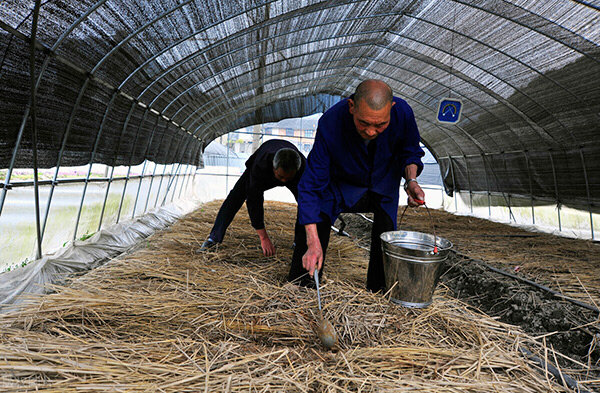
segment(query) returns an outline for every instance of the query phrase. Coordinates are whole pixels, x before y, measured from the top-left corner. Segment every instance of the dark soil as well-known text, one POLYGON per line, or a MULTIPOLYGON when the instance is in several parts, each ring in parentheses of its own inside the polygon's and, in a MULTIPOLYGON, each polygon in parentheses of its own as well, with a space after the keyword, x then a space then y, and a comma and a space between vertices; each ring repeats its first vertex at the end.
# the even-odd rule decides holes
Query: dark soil
MULTIPOLYGON (((568 357, 577 361, 589 365, 600 376, 600 331, 598 313, 558 298, 550 293, 513 278, 492 271, 480 261, 453 253, 445 265, 440 282, 450 290, 450 294, 489 315, 497 318, 503 322, 519 326, 526 332, 533 336, 544 336, 547 344, 568 357)), ((353 237, 359 239, 361 245, 369 247, 371 223, 356 214, 342 214, 342 218, 346 223, 344 230, 353 237)), ((564 359, 560 361, 564 366, 576 368, 575 364, 564 359)), ((336 228, 340 226, 340 221, 336 221, 336 228)))

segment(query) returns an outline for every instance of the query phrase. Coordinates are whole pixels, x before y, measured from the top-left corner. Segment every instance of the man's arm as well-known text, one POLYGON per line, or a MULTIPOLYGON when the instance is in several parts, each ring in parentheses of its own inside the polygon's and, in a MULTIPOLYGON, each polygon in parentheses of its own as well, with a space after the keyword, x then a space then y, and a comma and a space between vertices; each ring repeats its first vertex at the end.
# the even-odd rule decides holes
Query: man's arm
POLYGON ((314 273, 315 269, 321 269, 323 261, 323 252, 321 244, 318 235, 317 228, 316 224, 308 224, 304 226, 306 231, 307 244, 308 248, 302 259, 302 263, 304 268, 308 271, 310 276, 312 277, 314 273))
POLYGON ((401 157, 404 170, 404 177, 406 181, 405 186, 405 190, 408 196, 408 205, 414 207, 425 203, 425 195, 423 191, 416 180, 422 170, 423 166, 421 159, 424 155, 424 153, 420 146, 420 137, 412 108, 407 104, 402 106, 406 129, 404 143, 402 144, 401 151, 399 155, 401 157))
POLYGON ((410 164, 405 167, 405 172, 406 186, 405 190, 408 196, 408 204, 413 207, 418 206, 425 203, 425 195, 423 191, 416 180, 418 171, 418 166, 415 164, 410 164))
POLYGON ((273 256, 275 253, 275 248, 270 239, 265 228, 261 229, 257 229, 256 231, 259 237, 261 244, 262 251, 264 256, 273 256))
POLYGON ((330 168, 330 158, 326 143, 320 129, 318 129, 315 138, 315 142, 307 160, 304 172, 298 186, 298 217, 299 223, 305 226, 307 237, 307 250, 302 259, 303 267, 308 270, 311 277, 314 273, 315 268, 321 268, 323 261, 323 250, 318 236, 316 224, 321 221, 320 214, 320 204, 323 190, 328 186, 330 180, 329 176, 330 168))

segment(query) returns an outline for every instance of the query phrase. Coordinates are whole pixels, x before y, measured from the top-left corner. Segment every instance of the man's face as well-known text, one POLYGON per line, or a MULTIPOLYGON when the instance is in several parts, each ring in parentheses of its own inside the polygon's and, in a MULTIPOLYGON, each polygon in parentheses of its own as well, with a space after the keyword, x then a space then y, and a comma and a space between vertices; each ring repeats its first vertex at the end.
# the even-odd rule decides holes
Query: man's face
POLYGON ((286 172, 281 168, 277 168, 272 171, 274 171, 274 175, 277 180, 283 183, 286 183, 294 178, 296 174, 296 171, 292 170, 293 171, 286 172))
POLYGON ((361 101, 359 107, 351 98, 349 101, 349 109, 350 113, 353 117, 354 124, 361 138, 368 140, 373 140, 382 132, 387 128, 390 122, 390 113, 393 102, 389 103, 383 108, 379 110, 374 110, 369 107, 367 103, 361 101))

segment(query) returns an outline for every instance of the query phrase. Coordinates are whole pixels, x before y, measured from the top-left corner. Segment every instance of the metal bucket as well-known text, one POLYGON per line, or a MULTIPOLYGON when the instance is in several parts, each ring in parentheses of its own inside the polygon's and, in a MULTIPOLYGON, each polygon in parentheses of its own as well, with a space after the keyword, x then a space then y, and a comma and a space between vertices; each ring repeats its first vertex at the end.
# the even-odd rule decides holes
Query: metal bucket
POLYGON ((443 263, 448 257, 449 252, 452 247, 452 243, 446 239, 434 235, 418 232, 400 230, 381 233, 385 280, 387 290, 391 290, 390 296, 392 301, 405 307, 416 308, 424 308, 431 304, 433 294, 441 274, 443 263))

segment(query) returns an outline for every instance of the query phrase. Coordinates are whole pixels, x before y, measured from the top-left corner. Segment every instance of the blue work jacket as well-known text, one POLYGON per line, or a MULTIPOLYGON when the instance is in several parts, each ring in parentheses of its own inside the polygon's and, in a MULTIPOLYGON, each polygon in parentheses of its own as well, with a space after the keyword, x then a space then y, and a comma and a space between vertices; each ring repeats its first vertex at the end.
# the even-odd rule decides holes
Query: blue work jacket
POLYGON ((369 160, 367 146, 356 129, 349 108, 348 99, 344 99, 325 112, 319 121, 314 144, 307 160, 307 165, 298 185, 298 218, 301 225, 321 222, 320 214, 324 212, 334 223, 339 213, 350 210, 368 190, 381 196, 381 205, 391 218, 396 229, 400 182, 404 175, 405 165, 417 164, 419 175, 423 167, 421 159, 424 153, 419 144, 420 138, 412 108, 403 100, 394 96, 395 105, 391 108, 390 125, 373 140, 376 141, 374 158, 369 160))

